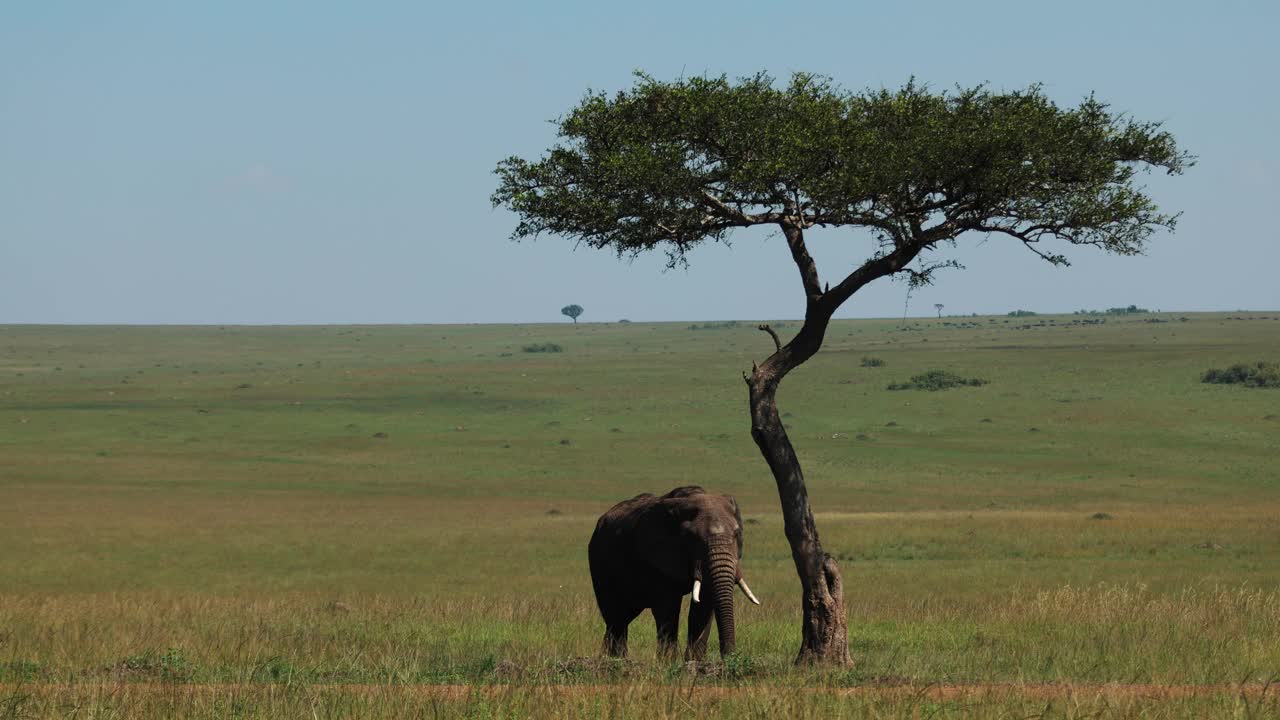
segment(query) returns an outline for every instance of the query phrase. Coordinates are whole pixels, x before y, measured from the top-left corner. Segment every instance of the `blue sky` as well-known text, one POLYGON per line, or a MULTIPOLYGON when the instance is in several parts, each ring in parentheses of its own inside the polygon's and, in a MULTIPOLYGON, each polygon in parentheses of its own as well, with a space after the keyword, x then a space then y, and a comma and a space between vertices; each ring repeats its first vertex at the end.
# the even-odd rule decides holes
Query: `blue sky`
MULTIPOLYGON (((550 120, 571 107, 588 88, 614 90, 630 84, 634 68, 657 76, 817 72, 853 89, 899 85, 911 76, 939 88, 985 82, 998 89, 1041 83, 1056 101, 1071 104, 1090 92, 1139 119, 1161 121, 1200 162, 1182 177, 1146 176, 1147 185, 1164 209, 1184 212, 1177 234, 1155 236, 1146 257, 1118 258, 1083 249, 1070 253, 1074 267, 1055 270, 1006 240, 964 237, 952 256, 968 266, 913 294, 911 312, 999 313, 1021 307, 1046 312, 1135 304, 1168 310, 1280 309, 1280 244, 1272 217, 1280 185, 1280 93, 1275 92, 1280 2, 1096 2, 565 3, 81 2, 46 1, 0 5, 0 322, 84 323, 555 322, 568 302, 585 306, 584 321, 799 317, 804 300, 784 245, 766 233, 738 235, 732 247, 706 246, 693 253, 688 270, 664 271, 661 255, 629 262, 552 237, 516 244, 507 239, 516 219, 489 206, 495 163, 507 155, 538 156, 555 140, 550 120)), ((846 272, 872 249, 869 239, 853 230, 828 230, 811 238, 824 279, 846 272)), ((847 317, 901 316, 906 285, 883 280, 856 295, 840 313, 847 317)))

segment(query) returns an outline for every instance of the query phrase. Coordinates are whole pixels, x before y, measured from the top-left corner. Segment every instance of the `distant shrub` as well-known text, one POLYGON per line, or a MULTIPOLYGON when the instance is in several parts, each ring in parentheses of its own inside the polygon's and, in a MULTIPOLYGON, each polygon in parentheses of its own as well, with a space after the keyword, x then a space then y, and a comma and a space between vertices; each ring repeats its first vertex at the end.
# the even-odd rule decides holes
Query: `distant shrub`
POLYGON ((563 351, 563 347, 554 343, 537 343, 523 346, 522 350, 527 353, 558 353, 563 351))
POLYGON ((694 323, 689 326, 688 330, 708 330, 727 329, 739 327, 739 321, 719 321, 717 322, 707 322, 700 324, 694 323))
POLYGON ((1139 307, 1131 304, 1130 306, 1124 307, 1116 307, 1108 308, 1104 311, 1092 310, 1079 310, 1074 312, 1075 315, 1123 315, 1151 313, 1149 309, 1139 307))
POLYGON ((964 378, 944 370, 931 370, 913 377, 906 383, 892 383, 887 386, 887 390, 920 390, 935 391, 964 386, 979 386, 987 384, 987 380, 979 378, 964 378))
POLYGON ((1029 317, 1039 315, 1036 312, 1019 309, 1018 310, 1012 311, 1006 314, 1010 317, 1029 317))
POLYGON ((1116 315, 1137 314, 1150 313, 1150 309, 1140 308, 1132 304, 1124 308, 1116 307, 1106 309, 1106 314, 1116 315))
POLYGON ((861 360, 861 367, 883 367, 885 363, 882 358, 868 356, 864 356, 861 360))
POLYGON ((1264 361, 1260 361, 1252 364, 1236 364, 1224 369, 1209 369, 1202 374, 1201 381, 1205 383, 1224 384, 1240 384, 1250 387, 1280 388, 1280 363, 1264 361))
POLYGON ((619 324, 631 324, 629 323, 633 322, 626 318, 623 318, 618 321, 619 324))

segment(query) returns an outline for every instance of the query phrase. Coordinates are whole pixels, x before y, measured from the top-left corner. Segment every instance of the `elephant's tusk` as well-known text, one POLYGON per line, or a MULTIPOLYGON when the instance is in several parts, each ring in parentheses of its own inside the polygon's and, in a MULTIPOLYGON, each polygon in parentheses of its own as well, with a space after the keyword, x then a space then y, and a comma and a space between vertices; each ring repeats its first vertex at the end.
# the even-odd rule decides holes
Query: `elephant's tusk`
POLYGON ((746 579, 740 577, 738 580, 738 584, 752 603, 758 605, 762 604, 760 602, 752 592, 745 580, 746 579))
POLYGON ((694 602, 700 602, 700 598, 701 580, 695 580, 693 585, 693 589, 692 594, 694 602))

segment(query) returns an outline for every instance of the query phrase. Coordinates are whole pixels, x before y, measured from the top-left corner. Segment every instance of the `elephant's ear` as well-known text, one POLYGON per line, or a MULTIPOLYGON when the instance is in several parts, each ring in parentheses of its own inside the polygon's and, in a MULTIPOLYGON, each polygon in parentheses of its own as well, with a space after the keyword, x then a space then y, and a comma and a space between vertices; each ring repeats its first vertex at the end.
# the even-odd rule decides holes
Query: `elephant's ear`
POLYGON ((670 503, 659 502, 646 509, 637 520, 634 551, 637 557, 646 562, 674 581, 681 582, 689 580, 692 560, 682 529, 682 518, 670 503))
POLYGON ((735 517, 737 524, 735 533, 735 537, 737 544, 739 557, 741 557, 743 552, 743 545, 744 527, 739 506, 735 498, 731 496, 727 496, 735 517))

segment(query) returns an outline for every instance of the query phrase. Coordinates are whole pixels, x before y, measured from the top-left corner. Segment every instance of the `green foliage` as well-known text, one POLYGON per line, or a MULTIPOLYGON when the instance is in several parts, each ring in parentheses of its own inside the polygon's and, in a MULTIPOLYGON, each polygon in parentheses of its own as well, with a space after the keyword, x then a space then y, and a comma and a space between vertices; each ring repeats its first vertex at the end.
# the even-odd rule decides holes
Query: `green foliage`
POLYGON ((530 353, 559 353, 563 351, 563 347, 561 345, 551 342, 528 344, 522 347, 523 352, 530 353))
POLYGON ((287 683, 305 674, 281 656, 271 656, 261 661, 256 667, 255 680, 266 682, 283 682, 287 683))
POLYGON ((574 304, 570 304, 560 309, 562 314, 571 318, 576 325, 577 318, 585 311, 580 305, 574 304))
POLYGON ((1205 383, 1222 384, 1240 384, 1247 387, 1262 388, 1280 388, 1280 363, 1264 361, 1259 361, 1252 364, 1235 364, 1224 369, 1209 369, 1202 374, 1201 381, 1205 383))
POLYGON ((758 664, 754 656, 745 652, 736 652, 725 657, 723 661, 723 671, 726 679, 732 681, 739 681, 748 679, 756 675, 759 671, 758 664))
POLYGON ((861 367, 872 367, 874 368, 883 367, 885 364, 884 360, 878 357, 868 356, 864 356, 861 360, 861 367))
MULTIPOLYGON (((877 235, 885 253, 904 242, 920 250, 968 231, 1009 234, 1029 246, 1053 235, 1076 245, 1095 245, 1120 254, 1138 253, 1155 228, 1173 228, 1177 216, 1164 215, 1133 180, 1140 167, 1157 167, 1175 175, 1194 162, 1158 124, 1132 121, 1091 96, 1070 109, 1057 106, 1039 86, 997 93, 983 86, 936 92, 913 81, 900 88, 850 92, 815 74, 797 73, 781 86, 765 73, 739 79, 695 77, 663 82, 638 72, 634 86, 612 95, 592 91, 557 121, 561 141, 538 161, 511 157, 497 164, 498 186, 491 200, 519 214, 514 240, 552 233, 627 256, 660 247, 675 265, 699 242, 726 240, 733 228, 759 224, 862 226, 877 235)), ((1066 263, 1064 256, 1035 251, 1050 262, 1066 263)))
POLYGON ((1007 313, 1007 316, 1012 317, 1029 317, 1036 316, 1039 314, 1037 312, 1019 309, 1014 311, 1007 313))
POLYGON ((143 652, 124 657, 119 662, 119 668, 134 674, 172 681, 190 680, 196 670, 181 649, 169 648, 161 654, 149 649, 143 652))
POLYGON ((28 660, 18 659, 0 662, 0 682, 25 682, 39 679, 44 673, 44 668, 40 663, 28 660))
POLYGON ((887 386, 887 390, 920 390, 935 391, 965 386, 981 386, 987 384, 987 380, 979 378, 964 378, 951 372, 935 369, 913 376, 906 383, 892 383, 887 386))

